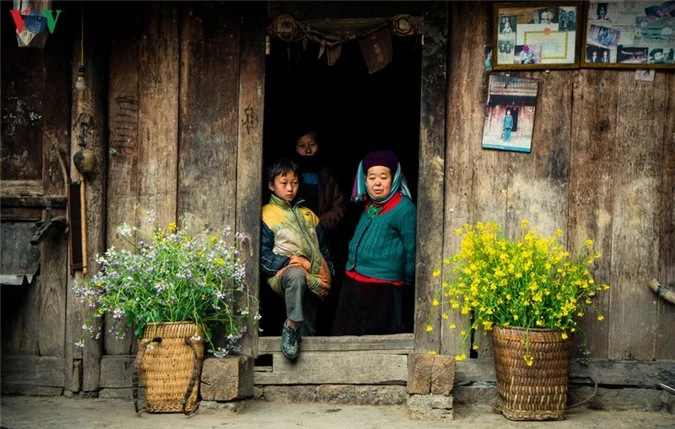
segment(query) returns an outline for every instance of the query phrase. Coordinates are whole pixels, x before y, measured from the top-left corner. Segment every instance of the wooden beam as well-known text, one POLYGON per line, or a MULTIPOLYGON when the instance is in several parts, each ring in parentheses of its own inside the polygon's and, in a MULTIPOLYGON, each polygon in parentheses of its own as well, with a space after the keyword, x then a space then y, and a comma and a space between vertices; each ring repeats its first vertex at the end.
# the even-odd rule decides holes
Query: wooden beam
POLYGON ((0 191, 3 195, 22 196, 40 196, 44 194, 44 185, 42 180, 2 180, 0 183, 0 191))
MULTIPOLYGON (((425 329, 436 287, 435 279, 432 275, 434 264, 442 259, 443 241, 444 192, 446 131, 447 63, 448 50, 447 39, 447 3, 433 3, 424 19, 430 23, 425 39, 422 56, 419 161, 419 177, 417 207, 417 225, 415 321, 415 349, 420 352, 438 351, 440 347, 439 329, 429 335, 425 329)), ((434 320, 440 320, 440 314, 434 320)))
MULTIPOLYGON (((632 387, 655 387, 660 382, 675 380, 675 361, 626 361, 592 360, 586 367, 576 362, 570 363, 570 381, 585 377, 589 377, 600 386, 632 387)), ((471 359, 457 363, 457 382, 461 384, 471 383, 496 383, 494 364, 493 359, 471 359)))
POLYGON ((1 362, 1 374, 2 384, 58 387, 63 387, 65 379, 64 374, 65 359, 61 357, 57 357, 26 355, 2 355, 1 362))
POLYGON ((181 16, 179 130, 179 163, 176 202, 178 215, 189 213, 194 216, 194 226, 211 225, 217 228, 235 225, 237 150, 237 122, 239 81, 240 33, 241 19, 237 10, 229 3, 187 2, 182 5, 181 16), (224 182, 232 185, 223 186, 224 182))
POLYGON ((273 366, 271 372, 254 372, 254 384, 258 385, 265 384, 385 384, 406 385, 408 378, 408 356, 404 354, 379 354, 367 352, 334 353, 330 352, 313 352, 303 351, 294 364, 278 352, 273 353, 273 366))
POLYGON ((609 359, 653 360, 656 354, 657 316, 657 299, 645 284, 658 272, 659 250, 658 212, 661 200, 659 189, 662 180, 661 159, 663 148, 665 124, 669 122, 666 116, 665 73, 656 73, 653 84, 635 80, 635 71, 617 71, 617 87, 622 89, 617 104, 617 112, 624 113, 617 116, 616 129, 610 148, 612 155, 611 170, 613 193, 611 258, 612 262, 612 277, 610 281, 610 307, 607 320, 609 327, 609 344, 608 355, 609 359))
MULTIPOLYGON (((124 19, 126 26, 113 26, 110 33, 111 45, 109 72, 109 87, 108 108, 109 134, 108 169, 107 173, 108 187, 108 195, 106 203, 106 241, 108 247, 131 250, 132 246, 128 241, 117 233, 117 227, 123 224, 127 224, 133 227, 140 227, 140 220, 143 215, 138 209, 140 204, 138 192, 139 172, 140 168, 138 159, 139 147, 139 80, 143 74, 140 68, 139 54, 142 23, 149 21, 149 6, 146 2, 135 5, 135 13, 123 18, 120 10, 115 10, 114 22, 124 19)), ((135 337, 132 329, 127 328, 125 337, 120 339, 106 329, 103 334, 103 343, 106 354, 128 354, 135 350, 135 337)), ((110 315, 106 315, 105 324, 110 320, 110 315)))
MULTIPOLYGON (((663 138, 661 155, 662 161, 662 174, 660 190, 660 204, 656 213, 660 214, 657 219, 658 225, 659 254, 658 281, 662 284, 675 283, 675 120, 675 94, 675 73, 664 73, 667 80, 664 88, 671 88, 667 100, 667 111, 664 118, 672 118, 666 121, 666 126, 663 138)), ((675 306, 660 298, 657 306, 658 315, 656 333, 656 359, 675 359, 675 336, 672 331, 675 324, 675 306)))
POLYGON ((41 208, 45 208, 49 207, 54 208, 66 208, 67 197, 63 196, 30 196, 20 197, 0 196, 0 205, 3 209, 9 207, 41 208))
MULTIPOLYGON (((107 54, 103 40, 105 33, 94 29, 105 21, 103 10, 87 4, 82 4, 82 14, 84 38, 79 31, 73 32, 73 58, 79 59, 72 61, 71 76, 77 76, 81 57, 85 67, 86 90, 78 90, 72 86, 71 126, 72 132, 70 145, 72 155, 80 149, 80 144, 86 143, 86 148, 94 152, 96 159, 95 174, 83 178, 70 158, 70 179, 72 183, 79 182, 85 194, 80 196, 84 212, 81 219, 82 227, 82 248, 87 250, 82 256, 83 269, 74 274, 75 279, 83 280, 87 274, 86 267, 95 267, 96 255, 104 253, 105 241, 105 216, 108 125, 104 106, 107 99, 100 94, 107 94, 107 76, 105 69, 107 54)), ((86 391, 94 391, 98 389, 100 365, 102 346, 101 341, 88 338, 84 339, 84 349, 76 350, 75 343, 81 334, 81 328, 90 311, 74 297, 71 286, 73 278, 66 289, 66 317, 65 354, 68 368, 74 367, 77 359, 82 358, 82 380, 72 380, 73 372, 66 370, 66 389, 79 386, 86 391)))
MULTIPOLYGON (((238 128, 236 155, 236 191, 235 230, 245 237, 241 244, 241 257, 245 260, 246 272, 246 282, 249 293, 255 297, 259 297, 260 272, 259 267, 259 246, 261 222, 262 174, 263 121, 265 84, 265 9, 260 7, 266 4, 258 2, 249 2, 244 9, 240 38, 241 48, 239 62, 239 73, 238 128)), ((257 356, 258 329, 252 321, 242 343, 242 350, 246 353, 257 356)), ((258 301, 247 303, 252 306, 249 314, 257 314, 258 301)))
MULTIPOLYGON (((376 352, 380 351, 393 353, 398 352, 407 354, 413 352, 413 334, 398 334, 394 335, 370 336, 350 336, 328 337, 303 337, 301 347, 302 351, 312 351, 329 352, 340 351, 344 352, 357 351, 365 351, 376 352)), ((266 354, 280 351, 280 345, 281 337, 259 337, 258 344, 259 354, 266 354)))

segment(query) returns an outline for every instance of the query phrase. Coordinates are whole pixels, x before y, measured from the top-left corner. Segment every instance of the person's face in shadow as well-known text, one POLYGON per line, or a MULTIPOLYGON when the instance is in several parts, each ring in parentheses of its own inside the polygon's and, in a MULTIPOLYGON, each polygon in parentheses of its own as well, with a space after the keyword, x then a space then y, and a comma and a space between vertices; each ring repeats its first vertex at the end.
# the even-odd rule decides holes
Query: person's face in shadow
POLYGON ((318 145, 316 141, 316 136, 312 133, 307 133, 298 140, 296 144, 296 152, 303 156, 312 156, 316 153, 318 149, 318 145))

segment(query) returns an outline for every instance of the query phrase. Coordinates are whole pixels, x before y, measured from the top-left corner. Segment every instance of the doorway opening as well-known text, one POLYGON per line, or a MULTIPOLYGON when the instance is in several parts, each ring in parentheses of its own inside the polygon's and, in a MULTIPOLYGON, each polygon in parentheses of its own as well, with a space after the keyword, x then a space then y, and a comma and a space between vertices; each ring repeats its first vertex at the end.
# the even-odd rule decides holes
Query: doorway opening
MULTIPOLYGON (((419 37, 392 37, 393 51, 392 61, 380 71, 370 74, 357 40, 344 42, 338 62, 329 67, 325 51, 321 56, 319 46, 311 42, 303 46, 303 42, 291 43, 276 39, 271 40, 270 51, 266 58, 263 145, 263 165, 267 166, 280 157, 290 157, 295 150, 295 142, 303 130, 314 130, 317 134, 320 152, 344 195, 347 212, 339 227, 328 235, 336 272, 331 291, 321 305, 316 328, 318 336, 330 336, 347 257, 348 245, 364 206, 353 203, 349 200, 358 164, 367 153, 373 150, 392 150, 397 154, 415 202, 418 180, 421 75, 422 48, 419 37)), ((272 291, 263 278, 260 287, 261 336, 279 336, 285 319, 284 301, 272 291)), ((407 332, 413 333, 414 309, 414 288, 410 288, 404 302, 404 320, 407 332)), ((263 176, 263 205, 268 202, 270 194, 267 185, 267 178, 263 176)))

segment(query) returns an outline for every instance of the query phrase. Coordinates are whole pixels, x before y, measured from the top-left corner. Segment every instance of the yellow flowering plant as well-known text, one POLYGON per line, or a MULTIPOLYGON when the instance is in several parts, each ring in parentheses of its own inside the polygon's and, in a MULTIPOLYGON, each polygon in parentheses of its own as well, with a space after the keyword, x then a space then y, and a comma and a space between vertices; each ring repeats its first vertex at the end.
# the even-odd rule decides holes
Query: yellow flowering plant
MULTIPOLYGON (((589 311, 595 313, 598 320, 603 320, 604 316, 592 303, 598 292, 609 289, 609 285, 596 283, 592 273, 596 261, 602 256, 594 251, 592 240, 587 240, 582 248, 573 255, 558 241, 564 233, 558 229, 551 237, 541 237, 526 219, 521 224, 520 238, 515 240, 508 239, 496 223, 492 221, 469 224, 455 231, 462 239, 459 252, 450 257, 444 258, 433 271, 433 277, 438 278, 440 283, 432 303, 432 310, 429 317, 441 310, 443 320, 449 320, 449 312, 456 311, 471 318, 471 330, 490 331, 495 325, 503 328, 518 327, 529 329, 543 328, 559 330, 563 340, 576 332, 581 332, 577 321, 589 311)), ((455 358, 460 361, 466 358, 466 353, 458 353, 455 358)), ((461 331, 464 345, 470 332, 461 331)), ((430 333, 434 328, 428 320, 426 330, 430 333)), ((528 365, 532 365, 532 356, 524 356, 528 365)), ((454 323, 450 323, 451 330, 458 328, 454 323)), ((581 346, 585 349, 585 337, 581 346)))
MULTIPOLYGON (((192 227, 194 217, 188 214, 181 217, 180 224, 170 223, 164 228, 159 226, 153 213, 147 213, 143 220, 152 229, 147 241, 139 228, 123 225, 117 228, 117 233, 130 244, 131 249, 110 247, 103 255, 96 255, 100 270, 94 276, 73 285, 74 294, 91 309, 91 317, 82 327, 82 333, 98 338, 103 327, 120 339, 127 335, 127 326, 134 327, 136 338, 140 338, 147 323, 157 323, 191 321, 204 329, 204 341, 216 358, 240 352, 240 340, 246 331, 250 320, 257 321, 259 316, 250 312, 250 307, 256 308, 255 297, 248 293, 245 281, 245 267, 237 246, 240 236, 227 227, 219 229, 206 226, 200 229, 192 227), (224 336, 223 341, 214 341, 215 332, 224 336)), ((81 337, 75 345, 82 347, 84 343, 81 337)))

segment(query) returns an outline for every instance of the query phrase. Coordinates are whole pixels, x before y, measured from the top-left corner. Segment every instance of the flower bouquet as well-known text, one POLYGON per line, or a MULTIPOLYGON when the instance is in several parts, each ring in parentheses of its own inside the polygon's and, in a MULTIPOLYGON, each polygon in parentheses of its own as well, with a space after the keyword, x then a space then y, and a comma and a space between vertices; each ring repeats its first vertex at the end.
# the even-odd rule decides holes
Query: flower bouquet
MULTIPOLYGON (((551 418, 561 418, 565 406, 571 338, 574 333, 582 333, 581 347, 586 354, 586 338, 578 324, 578 319, 593 311, 599 321, 605 317, 592 303, 598 292, 609 289, 608 285, 596 283, 591 272, 601 253, 593 251, 593 242, 587 239, 582 249, 573 254, 558 241, 563 233, 558 229, 551 237, 540 237, 525 219, 521 223, 520 237, 512 240, 506 237, 497 224, 492 221, 469 224, 455 231, 462 239, 459 252, 442 260, 432 273, 440 282, 429 317, 440 311, 443 320, 448 320, 450 312, 455 311, 470 318, 470 330, 462 330, 462 344, 466 343, 472 331, 482 329, 485 333, 493 331, 492 337, 502 412, 508 417, 517 420, 543 420, 551 418), (542 412, 521 409, 509 401, 510 392, 517 392, 514 396, 531 404, 549 406, 554 400, 545 396, 543 388, 537 391, 537 398, 528 398, 528 389, 505 384, 542 368, 546 368, 550 371, 534 383, 559 378, 562 386, 553 386, 559 404, 542 412), (503 373, 516 366, 518 377, 503 373), (510 415, 503 411, 510 406, 510 415), (559 372, 550 370, 557 365, 559 372), (508 355, 508 363, 501 359, 508 355)), ((458 362, 467 358, 463 349, 454 356, 458 362)), ((429 333, 434 328, 428 319, 426 329, 429 333)), ((451 329, 457 328, 455 323, 448 322, 451 329)))
MULTIPOLYGON (((249 313, 255 298, 248 293, 245 284, 245 268, 236 246, 239 236, 232 233, 230 228, 216 229, 206 226, 193 233, 193 216, 186 214, 180 218, 180 228, 172 222, 165 229, 160 228, 152 214, 147 214, 143 221, 151 228, 150 240, 145 241, 139 228, 122 225, 116 231, 130 243, 131 250, 112 247, 96 258, 101 268, 94 276, 73 286, 74 294, 92 309, 92 317, 83 326, 83 334, 100 335, 103 315, 108 314, 106 329, 122 339, 127 333, 127 327, 132 326, 139 340, 148 324, 191 321, 202 330, 209 351, 217 357, 240 352, 240 340, 246 331, 251 317, 257 321, 259 317, 249 313), (222 345, 217 346, 213 336, 216 332, 224 334, 222 345)), ((81 337, 76 345, 83 346, 81 337)))

